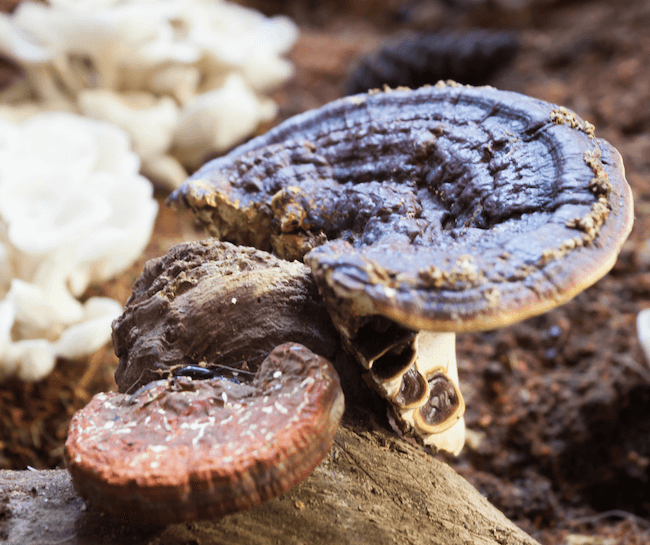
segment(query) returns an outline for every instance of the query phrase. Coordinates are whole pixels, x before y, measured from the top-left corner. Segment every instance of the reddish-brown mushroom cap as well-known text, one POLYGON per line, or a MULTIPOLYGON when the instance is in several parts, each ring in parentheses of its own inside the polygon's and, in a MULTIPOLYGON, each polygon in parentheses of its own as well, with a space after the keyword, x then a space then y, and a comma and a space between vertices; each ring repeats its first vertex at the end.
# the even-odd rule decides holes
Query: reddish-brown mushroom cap
POLYGON ((294 343, 287 343, 275 348, 262 364, 252 382, 246 385, 221 379, 203 380, 180 377, 151 382, 133 394, 101 393, 73 417, 65 449, 66 462, 79 494, 95 507, 124 521, 145 524, 166 524, 218 516, 252 507, 287 490, 307 477, 329 451, 343 411, 343 399, 337 375, 327 360, 294 343))

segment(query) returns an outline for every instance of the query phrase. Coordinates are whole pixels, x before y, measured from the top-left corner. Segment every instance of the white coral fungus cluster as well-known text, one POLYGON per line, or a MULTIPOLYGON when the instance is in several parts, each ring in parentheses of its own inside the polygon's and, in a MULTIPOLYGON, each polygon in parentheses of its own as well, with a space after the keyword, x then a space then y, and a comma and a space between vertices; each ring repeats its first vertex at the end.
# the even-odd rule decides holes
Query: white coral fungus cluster
POLYGON ((281 56, 291 48, 297 36, 296 26, 285 17, 267 18, 258 12, 218 0, 50 0, 48 4, 22 2, 12 15, 0 15, 0 52, 20 63, 26 77, 4 93, 4 99, 31 112, 35 108, 68 110, 118 125, 130 134, 134 148, 141 158, 143 172, 171 186, 178 186, 186 177, 185 168, 196 168, 208 153, 224 151, 252 133, 258 125, 275 117, 276 105, 264 94, 291 76, 293 66, 281 56))
POLYGON ((119 302, 103 297, 92 297, 82 303, 78 300, 91 282, 106 280, 128 267, 142 252, 150 237, 157 210, 150 182, 139 174, 139 158, 130 150, 129 137, 124 131, 109 124, 66 113, 42 113, 20 124, 0 119, 0 378, 15 375, 24 380, 39 380, 51 372, 57 357, 76 358, 91 354, 110 339, 111 321, 122 313, 119 302))

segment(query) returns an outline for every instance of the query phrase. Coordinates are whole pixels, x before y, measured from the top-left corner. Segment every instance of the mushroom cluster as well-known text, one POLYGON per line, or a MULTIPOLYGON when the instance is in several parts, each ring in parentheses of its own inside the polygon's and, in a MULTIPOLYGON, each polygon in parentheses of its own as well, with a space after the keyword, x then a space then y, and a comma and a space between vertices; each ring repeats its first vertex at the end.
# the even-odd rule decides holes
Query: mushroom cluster
POLYGON ((454 333, 501 327, 546 311, 569 300, 609 271, 633 225, 632 200, 619 153, 608 143, 595 137, 593 126, 565 108, 518 94, 485 87, 462 86, 451 82, 415 90, 401 89, 350 96, 297 116, 200 169, 168 198, 172 204, 190 208, 217 238, 269 250, 286 259, 302 259, 310 267, 344 343, 368 372, 369 381, 388 399, 401 431, 437 448, 458 452, 464 443, 463 404, 458 384, 454 348, 454 333))
POLYGON ((130 522, 163 524, 213 517, 252 507, 287 490, 308 476, 329 451, 343 411, 343 396, 337 373, 325 357, 332 358, 338 345, 337 336, 307 266, 296 262, 290 263, 262 251, 212 240, 177 245, 165 256, 148 262, 126 305, 125 314, 114 322, 114 347, 120 361, 115 378, 121 393, 99 394, 72 419, 65 451, 66 463, 80 495, 103 511, 130 522))
POLYGON ((66 110, 113 123, 129 133, 145 174, 175 188, 187 177, 186 168, 195 168, 208 154, 225 150, 248 136, 260 124, 275 117, 276 105, 264 95, 292 74, 292 65, 281 56, 289 50, 297 36, 297 29, 289 19, 282 17, 267 18, 255 11, 221 1, 207 0, 172 1, 166 0, 93 1, 75 2, 52 0, 47 3, 22 1, 12 15, 0 14, 0 52, 20 65, 25 76, 0 95, 0 102, 10 102, 24 116, 36 110, 66 110))
POLYGON ((130 149, 128 135, 112 125, 65 113, 42 113, 20 124, 0 120, 0 379, 13 374, 24 380, 37 381, 50 373, 57 357, 73 359, 91 354, 111 339, 111 323, 122 311, 122 305, 107 297, 92 297, 83 302, 78 300, 91 282, 105 281, 128 267, 142 252, 150 237, 158 208, 149 181, 138 174, 140 160, 130 149))
MULTIPOLYGON (((88 501, 118 516, 135 509, 144 522, 150 507, 137 507, 134 501, 156 503, 172 497, 188 508, 177 520, 223 510, 197 511, 195 501, 223 504, 223 497, 238 497, 241 479, 256 481, 248 506, 267 496, 258 489, 283 491, 278 473, 271 482, 257 472, 237 468, 257 457, 264 476, 269 455, 247 447, 249 439, 256 445, 259 423, 249 421, 247 408, 271 394, 254 386, 276 347, 291 342, 291 350, 306 350, 322 359, 332 358, 339 343, 360 365, 366 381, 385 398, 400 433, 422 444, 457 454, 464 444, 464 402, 458 380, 454 343, 456 332, 498 328, 541 313, 567 301, 608 272, 632 226, 632 198, 618 151, 595 135, 592 126, 567 109, 514 93, 447 83, 412 91, 404 89, 351 96, 298 116, 203 167, 168 198, 170 203, 191 208, 216 236, 240 246, 214 240, 176 247, 166 256, 148 264, 114 330, 113 343, 121 362, 115 377, 122 393, 94 401, 73 418, 65 455, 78 490, 88 501), (240 448, 247 455, 232 463, 233 472, 223 475, 220 461, 211 461, 200 476, 193 473, 199 462, 189 453, 188 442, 212 442, 215 454, 232 439, 227 426, 222 434, 215 415, 200 404, 194 414, 183 401, 166 402, 176 392, 209 389, 226 405, 244 381, 253 399, 235 395, 240 448), (173 483, 165 479, 161 462, 145 450, 154 439, 137 439, 156 412, 164 416, 156 419, 156 453, 168 452, 159 439, 175 444, 179 428, 193 430, 169 456, 181 477, 173 483), (120 437, 103 433, 118 423, 120 437), (129 464, 111 463, 127 455, 129 464)), ((339 404, 318 402, 320 424, 309 428, 330 430, 339 414, 339 404)), ((294 483, 293 447, 271 455, 294 483)), ((312 468, 325 453, 304 450, 312 468)), ((335 380, 323 366, 320 377, 327 388, 335 380)), ((276 358, 274 378, 286 376, 283 365, 276 358)), ((299 421, 275 407, 298 431, 299 421)), ((299 405, 307 394, 298 392, 289 396, 299 405)), ((293 386, 275 385, 279 393, 293 386)), ((321 445, 332 441, 328 430, 321 445)))

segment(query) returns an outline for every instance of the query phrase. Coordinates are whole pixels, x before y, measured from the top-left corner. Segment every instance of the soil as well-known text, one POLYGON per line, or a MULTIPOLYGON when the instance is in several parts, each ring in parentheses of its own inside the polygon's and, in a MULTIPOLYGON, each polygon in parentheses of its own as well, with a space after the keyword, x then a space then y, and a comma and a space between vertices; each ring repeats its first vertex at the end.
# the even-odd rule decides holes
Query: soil
MULTIPOLYGON (((483 28, 512 31, 520 44, 516 55, 484 82, 567 106, 595 125, 597 136, 605 138, 621 152, 635 199, 636 221, 632 233, 611 273, 563 307, 499 331, 460 335, 458 339, 459 368, 470 439, 462 454, 456 458, 439 455, 518 525, 545 545, 608 544, 650 544, 650 363, 645 360, 636 335, 636 314, 650 305, 650 89, 650 1, 630 0, 623 3, 606 0, 409 0, 329 0, 248 0, 240 2, 269 14, 287 14, 299 24, 302 34, 290 56, 297 70, 293 79, 273 94, 279 105, 278 121, 341 96, 350 70, 363 56, 408 31, 443 31, 483 28)), ((50 377, 34 385, 8 380, 0 386, 0 468, 13 469, 63 467, 62 448, 70 416, 98 391, 116 388, 112 377, 117 361, 109 346, 84 361, 61 361, 50 377)), ((161 255, 178 242, 202 237, 189 215, 173 213, 163 206, 163 190, 157 195, 162 205, 152 240, 142 259, 114 281, 92 287, 86 295, 106 294, 124 302, 146 259, 161 255)))

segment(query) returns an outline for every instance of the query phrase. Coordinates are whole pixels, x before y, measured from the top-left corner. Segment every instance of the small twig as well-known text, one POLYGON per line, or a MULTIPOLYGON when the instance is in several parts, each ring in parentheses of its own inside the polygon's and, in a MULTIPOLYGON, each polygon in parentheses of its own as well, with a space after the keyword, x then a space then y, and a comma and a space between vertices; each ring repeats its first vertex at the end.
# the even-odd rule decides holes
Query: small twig
POLYGON ((629 356, 615 354, 612 359, 617 363, 636 373, 647 382, 650 383, 650 372, 635 360, 629 356))
MULTIPOLYGON (((229 370, 235 373, 240 373, 254 375, 257 373, 251 371, 229 366, 223 364, 219 364, 215 363, 214 366, 220 368, 224 369, 229 370)), ((251 358, 247 358, 246 360, 241 360, 237 362, 234 362, 235 364, 240 363, 244 363, 249 360, 253 360, 258 359, 265 357, 265 356, 262 355, 251 358)))
POLYGON ((60 540, 53 542, 49 542, 49 545, 59 545, 65 543, 69 541, 77 536, 76 532, 69 536, 60 540))
POLYGON ((644 528, 644 533, 650 531, 650 521, 647 520, 637 515, 621 510, 609 510, 595 515, 582 517, 569 521, 567 521, 569 525, 590 524, 594 524, 603 519, 608 518, 620 518, 630 522, 636 534, 639 525, 644 528))
POLYGON ((99 369, 108 350, 108 345, 104 345, 101 349, 95 352, 89 359, 87 368, 77 384, 77 387, 85 392, 99 369))
POLYGON ((140 374, 138 378, 129 388, 125 390, 124 395, 129 394, 130 391, 136 386, 143 376, 146 370, 147 369, 143 369, 140 374))

